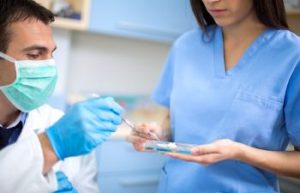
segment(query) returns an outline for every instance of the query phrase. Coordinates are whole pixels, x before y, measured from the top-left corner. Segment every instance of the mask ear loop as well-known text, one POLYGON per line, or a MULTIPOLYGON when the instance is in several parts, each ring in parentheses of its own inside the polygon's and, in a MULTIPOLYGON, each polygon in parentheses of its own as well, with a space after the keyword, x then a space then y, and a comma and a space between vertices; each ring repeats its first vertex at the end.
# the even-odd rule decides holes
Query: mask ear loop
POLYGON ((1 52, 0 53, 0 57, 12 63, 15 63, 16 60, 13 58, 1 52))
POLYGON ((1 58, 10 62, 14 64, 15 68, 16 75, 15 82, 14 80, 11 84, 3 86, 0 86, 0 89, 8 87, 12 85, 17 81, 18 77, 18 69, 16 61, 17 60, 13 58, 8 55, 3 53, 4 52, 0 52, 0 58, 1 58))

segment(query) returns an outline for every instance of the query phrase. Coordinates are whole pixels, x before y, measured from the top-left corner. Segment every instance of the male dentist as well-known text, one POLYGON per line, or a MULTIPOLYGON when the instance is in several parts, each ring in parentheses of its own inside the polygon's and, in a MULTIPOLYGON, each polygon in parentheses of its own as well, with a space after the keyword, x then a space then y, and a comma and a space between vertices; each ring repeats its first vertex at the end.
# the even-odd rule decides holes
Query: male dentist
POLYGON ((55 62, 52 56, 56 46, 52 36, 52 31, 49 24, 54 21, 53 13, 31 0, 0 0, 0 133, 0 193, 30 193, 65 192, 78 192, 87 193, 98 192, 96 182, 96 164, 93 149, 107 139, 120 123, 123 110, 112 98, 93 98, 74 105, 65 114, 44 104, 53 91, 57 80, 57 71, 55 62))

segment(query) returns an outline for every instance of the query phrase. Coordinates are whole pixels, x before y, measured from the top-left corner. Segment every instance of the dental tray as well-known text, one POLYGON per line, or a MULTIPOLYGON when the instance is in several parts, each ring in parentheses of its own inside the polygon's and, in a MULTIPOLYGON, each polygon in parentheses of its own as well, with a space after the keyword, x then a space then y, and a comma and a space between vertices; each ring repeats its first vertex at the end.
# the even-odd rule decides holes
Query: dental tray
POLYGON ((184 154, 188 154, 188 155, 192 154, 191 148, 195 147, 194 145, 186 144, 182 144, 171 142, 164 141, 160 141, 150 140, 152 141, 147 141, 144 145, 144 149, 149 151, 164 152, 179 153, 184 154))

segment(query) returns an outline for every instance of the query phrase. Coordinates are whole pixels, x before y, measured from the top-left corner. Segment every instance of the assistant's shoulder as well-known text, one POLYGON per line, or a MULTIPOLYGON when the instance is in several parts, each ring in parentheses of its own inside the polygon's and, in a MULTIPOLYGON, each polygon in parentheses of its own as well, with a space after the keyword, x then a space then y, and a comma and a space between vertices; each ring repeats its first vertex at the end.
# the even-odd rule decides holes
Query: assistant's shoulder
POLYGON ((182 34, 176 41, 177 42, 182 42, 189 41, 197 39, 203 35, 205 33, 200 29, 202 28, 197 28, 190 30, 182 34))
POLYGON ((289 49, 288 48, 297 52, 300 52, 300 37, 296 34, 293 32, 289 30, 277 30, 276 37, 275 35, 275 40, 276 44, 278 44, 284 46, 285 49, 289 49))
POLYGON ((188 47, 190 47, 190 45, 197 45, 198 46, 205 45, 210 43, 214 40, 215 34, 215 32, 217 28, 216 26, 211 26, 207 28, 207 31, 203 31, 200 27, 196 28, 193 29, 184 33, 178 38, 176 40, 173 45, 173 47, 184 47, 187 45, 189 45, 188 47))

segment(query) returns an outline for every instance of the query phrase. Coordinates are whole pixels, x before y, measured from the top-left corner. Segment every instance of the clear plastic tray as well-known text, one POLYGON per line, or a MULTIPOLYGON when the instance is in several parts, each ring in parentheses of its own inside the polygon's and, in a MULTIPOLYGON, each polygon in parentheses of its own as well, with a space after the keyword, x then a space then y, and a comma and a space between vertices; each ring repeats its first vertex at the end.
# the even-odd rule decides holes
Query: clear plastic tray
POLYGON ((145 150, 151 151, 162 152, 170 152, 175 153, 188 154, 188 155, 192 154, 191 149, 192 147, 193 149, 194 145, 186 144, 182 144, 170 142, 164 141, 158 141, 150 140, 152 141, 147 141, 144 145, 145 150))

